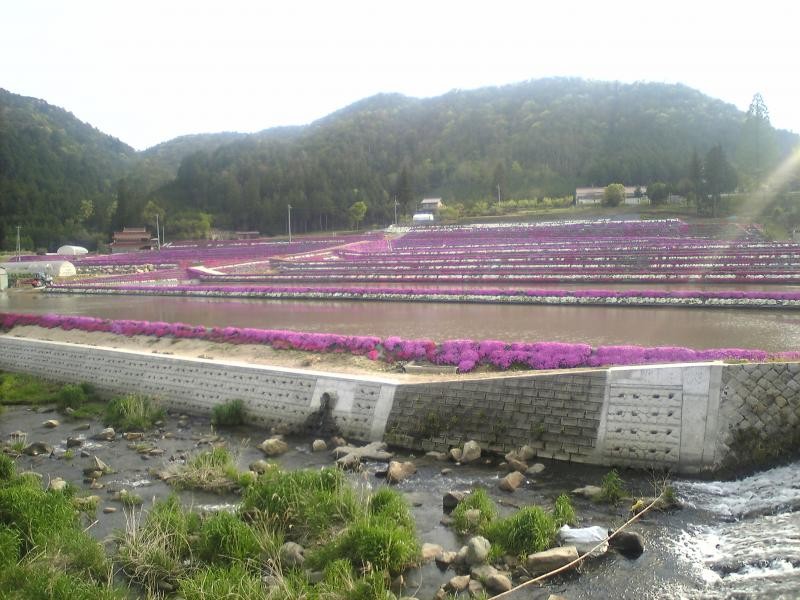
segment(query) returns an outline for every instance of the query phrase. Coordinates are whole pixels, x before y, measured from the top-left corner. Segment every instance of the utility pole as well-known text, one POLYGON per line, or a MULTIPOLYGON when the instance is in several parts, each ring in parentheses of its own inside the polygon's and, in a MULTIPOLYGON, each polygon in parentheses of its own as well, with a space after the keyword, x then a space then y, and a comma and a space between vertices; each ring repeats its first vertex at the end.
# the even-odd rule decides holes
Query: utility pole
POLYGON ((497 193, 498 205, 501 201, 500 192, 500 185, 498 182, 497 187, 497 193))
POLYGON ((157 212, 156 214, 156 228, 157 244, 157 248, 160 252, 161 246, 160 238, 159 221, 159 216, 157 212))
POLYGON ((397 210, 398 204, 397 197, 395 194, 394 199, 394 224, 396 227, 398 223, 397 220, 397 210))
POLYGON ((20 262, 21 244, 20 238, 20 234, 21 226, 17 225, 16 227, 17 231, 16 244, 16 250, 17 262, 20 262))
POLYGON ((288 225, 289 243, 293 242, 292 241, 291 222, 291 210, 292 208, 290 204, 287 205, 288 211, 288 225))

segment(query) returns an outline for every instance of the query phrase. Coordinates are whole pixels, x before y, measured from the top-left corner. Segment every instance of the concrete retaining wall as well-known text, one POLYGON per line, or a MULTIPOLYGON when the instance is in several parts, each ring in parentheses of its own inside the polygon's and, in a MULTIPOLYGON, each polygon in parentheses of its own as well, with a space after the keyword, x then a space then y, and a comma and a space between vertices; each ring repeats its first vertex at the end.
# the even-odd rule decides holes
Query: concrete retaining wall
POLYGON ((178 358, 167 355, 18 338, 0 335, 0 366, 2 370, 25 372, 64 382, 90 382, 107 393, 136 392, 160 397, 166 406, 186 412, 209 412, 216 404, 242 398, 254 423, 291 432, 304 432, 308 419, 319 409, 325 393, 331 400, 333 420, 346 437, 364 441, 381 439, 409 449, 443 451, 473 438, 489 451, 505 452, 527 444, 535 449, 540 457, 583 463, 669 469, 679 473, 695 473, 743 463, 758 464, 787 452, 800 443, 800 363, 739 364, 705 363, 617 368, 406 384, 389 378, 362 377, 203 359, 178 358))

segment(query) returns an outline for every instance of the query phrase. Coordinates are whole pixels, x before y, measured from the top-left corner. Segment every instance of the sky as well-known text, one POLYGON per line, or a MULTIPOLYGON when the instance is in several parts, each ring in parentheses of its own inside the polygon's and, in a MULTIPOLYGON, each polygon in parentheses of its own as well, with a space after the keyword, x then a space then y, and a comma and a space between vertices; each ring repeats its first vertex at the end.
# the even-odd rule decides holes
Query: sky
POLYGON ((375 93, 399 93, 416 97, 433 97, 457 88, 464 90, 554 76, 607 80, 682 83, 746 110, 755 92, 762 93, 774 126, 800 132, 800 2, 769 0, 749 3, 694 0, 647 1, 495 0, 471 1, 223 0, 0 0, 0 87, 19 94, 41 98, 140 150, 184 134, 225 131, 253 132, 276 126, 306 124, 375 93))

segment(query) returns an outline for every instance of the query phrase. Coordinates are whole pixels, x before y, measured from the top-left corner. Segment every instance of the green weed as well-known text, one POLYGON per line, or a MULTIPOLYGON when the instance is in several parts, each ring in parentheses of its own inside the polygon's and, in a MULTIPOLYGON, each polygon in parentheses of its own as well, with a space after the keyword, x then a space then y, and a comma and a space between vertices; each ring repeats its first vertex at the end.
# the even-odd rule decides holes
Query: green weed
POLYGON ((515 556, 525 556, 529 554, 542 551, 551 547, 555 538, 557 527, 555 519, 541 508, 536 506, 529 506, 521 509, 514 514, 506 518, 492 522, 484 529, 484 533, 491 543, 499 545, 503 550, 505 554, 511 554, 515 556))
POLYGON ((235 563, 230 565, 210 566, 198 571, 190 576, 181 578, 178 583, 181 597, 185 600, 221 600, 225 599, 256 600, 262 600, 266 597, 267 591, 259 576, 249 572, 240 564, 235 563))
POLYGON ((244 401, 237 399, 214 407, 212 413, 212 424, 217 427, 233 427, 245 424, 245 418, 244 401))
POLYGON ((105 422, 112 427, 125 431, 145 431, 151 429, 155 422, 164 418, 165 412, 155 399, 149 397, 133 394, 112 399, 106 408, 105 415, 105 422))
POLYGON ((242 511, 246 514, 266 520, 283 531, 289 539, 302 543, 318 538, 323 532, 350 522, 362 511, 354 492, 347 484, 345 475, 337 468, 326 468, 318 471, 304 470, 286 472, 279 469, 270 469, 245 490, 242 503, 242 511))
POLYGON ((198 557, 205 562, 213 564, 246 563, 252 561, 258 565, 261 552, 261 545, 255 531, 237 516, 224 511, 209 516, 201 525, 197 550, 198 557))
POLYGON ((472 492, 457 504, 451 515, 453 521, 453 525, 456 530, 463 533, 476 533, 480 531, 496 518, 497 514, 497 509, 485 489, 479 488, 472 492), (477 518, 475 513, 468 511, 478 510, 477 518))
POLYGON ((0 372, 0 404, 7 405, 13 405, 28 404, 33 405, 50 404, 56 402, 57 396, 61 386, 29 375, 4 372, 0 372))
POLYGON ((237 469, 236 458, 230 451, 222 447, 218 447, 198 454, 188 460, 185 465, 176 465, 167 471, 167 481, 179 489, 199 489, 222 494, 230 492, 240 485, 241 476, 237 469))
POLYGON ((576 515, 570 497, 566 494, 559 495, 554 504, 553 517, 557 527, 568 525, 574 526, 576 522, 576 515))
POLYGON ((620 477, 616 470, 613 469, 604 476, 601 486, 601 492, 596 499, 600 502, 606 502, 612 504, 616 504, 621 500, 629 495, 627 491, 624 487, 624 482, 620 477))

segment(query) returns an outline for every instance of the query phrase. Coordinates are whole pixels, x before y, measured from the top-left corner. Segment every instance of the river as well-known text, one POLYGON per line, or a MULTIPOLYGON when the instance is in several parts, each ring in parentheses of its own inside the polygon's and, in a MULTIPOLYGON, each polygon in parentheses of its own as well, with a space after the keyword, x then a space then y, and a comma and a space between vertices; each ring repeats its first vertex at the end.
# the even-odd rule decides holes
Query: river
POLYGON ((253 327, 387 337, 397 335, 407 338, 458 339, 495 339, 507 341, 544 341, 585 342, 593 345, 616 344, 683 346, 698 349, 732 347, 777 351, 796 350, 800 344, 800 311, 785 311, 746 309, 665 308, 542 306, 400 302, 349 302, 123 296, 52 295, 33 291, 0 291, 0 311, 86 315, 108 318, 179 322, 209 326, 253 327))

